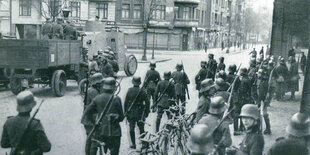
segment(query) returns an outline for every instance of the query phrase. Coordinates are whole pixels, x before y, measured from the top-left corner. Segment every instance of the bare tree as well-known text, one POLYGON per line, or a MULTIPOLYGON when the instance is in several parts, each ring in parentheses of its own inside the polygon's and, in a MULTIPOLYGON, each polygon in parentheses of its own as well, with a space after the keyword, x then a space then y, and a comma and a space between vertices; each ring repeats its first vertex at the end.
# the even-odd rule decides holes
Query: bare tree
POLYGON ((153 11, 156 10, 157 5, 156 2, 158 0, 143 0, 143 17, 144 15, 143 22, 143 30, 144 28, 143 37, 143 53, 142 60, 147 60, 146 54, 147 46, 147 41, 148 29, 150 24, 149 21, 153 19, 153 11))
POLYGON ((43 18, 48 19, 46 18, 51 18, 53 22, 54 21, 55 21, 57 16, 58 17, 60 13, 61 15, 62 10, 66 5, 66 1, 60 0, 38 0, 39 5, 33 5, 34 8, 40 13, 43 18))

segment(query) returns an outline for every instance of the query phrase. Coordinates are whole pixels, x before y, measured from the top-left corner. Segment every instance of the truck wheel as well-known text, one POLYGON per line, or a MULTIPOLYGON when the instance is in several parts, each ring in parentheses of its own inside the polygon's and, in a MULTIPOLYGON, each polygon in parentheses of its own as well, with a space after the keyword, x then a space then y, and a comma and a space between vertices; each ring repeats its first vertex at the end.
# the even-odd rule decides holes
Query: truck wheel
POLYGON ((128 55, 130 56, 126 57, 126 62, 124 70, 127 76, 131 76, 134 75, 137 69, 138 63, 136 57, 133 55, 128 55))
POLYGON ((65 94, 67 81, 65 73, 63 70, 56 70, 53 74, 52 78, 51 85, 52 90, 55 95, 55 96, 60 97, 64 95, 65 94))
POLYGON ((79 83, 78 88, 79 86, 79 91, 81 96, 84 97, 85 93, 86 89, 85 91, 86 87, 87 83, 86 84, 87 80, 88 79, 82 79, 79 83))

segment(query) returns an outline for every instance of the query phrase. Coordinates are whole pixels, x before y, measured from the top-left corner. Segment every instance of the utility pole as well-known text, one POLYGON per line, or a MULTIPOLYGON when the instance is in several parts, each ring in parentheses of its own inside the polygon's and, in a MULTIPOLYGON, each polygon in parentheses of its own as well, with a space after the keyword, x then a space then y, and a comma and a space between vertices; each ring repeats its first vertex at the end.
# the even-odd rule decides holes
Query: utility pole
POLYGON ((148 20, 146 16, 146 0, 143 0, 143 53, 142 60, 146 61, 147 59, 146 55, 147 45, 147 35, 148 31, 147 33, 148 29, 148 20))

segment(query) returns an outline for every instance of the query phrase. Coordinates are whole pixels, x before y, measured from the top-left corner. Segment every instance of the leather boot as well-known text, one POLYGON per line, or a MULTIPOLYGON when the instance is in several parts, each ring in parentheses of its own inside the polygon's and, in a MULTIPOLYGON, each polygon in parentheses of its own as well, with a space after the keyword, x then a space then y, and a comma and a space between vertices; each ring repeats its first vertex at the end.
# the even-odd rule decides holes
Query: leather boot
POLYGON ((271 134, 270 123, 269 117, 267 116, 268 117, 264 117, 266 128, 264 131, 264 134, 269 135, 271 134))
POLYGON ((130 136, 132 144, 130 147, 130 148, 135 149, 136 149, 135 136, 135 131, 130 131, 130 136))

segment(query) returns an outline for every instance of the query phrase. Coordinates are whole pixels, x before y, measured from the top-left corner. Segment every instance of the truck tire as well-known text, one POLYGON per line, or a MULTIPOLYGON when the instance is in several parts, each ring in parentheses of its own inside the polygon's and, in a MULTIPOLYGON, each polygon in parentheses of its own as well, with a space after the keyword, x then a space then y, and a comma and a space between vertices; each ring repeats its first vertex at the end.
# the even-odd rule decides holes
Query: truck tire
POLYGON ((126 57, 125 67, 124 70, 127 76, 131 76, 134 75, 137 69, 138 63, 136 57, 134 55, 130 55, 126 57))
POLYGON ((79 87, 79 91, 80 95, 84 98, 85 93, 85 89, 87 80, 86 78, 84 79, 83 79, 79 82, 78 87, 79 87))
POLYGON ((62 70, 57 70, 55 71, 54 71, 51 82, 51 88, 56 97, 61 97, 65 94, 67 81, 65 72, 62 70))
POLYGON ((20 93, 20 92, 24 90, 22 87, 21 83, 21 79, 13 76, 10 78, 10 87, 13 94, 16 95, 20 93))

